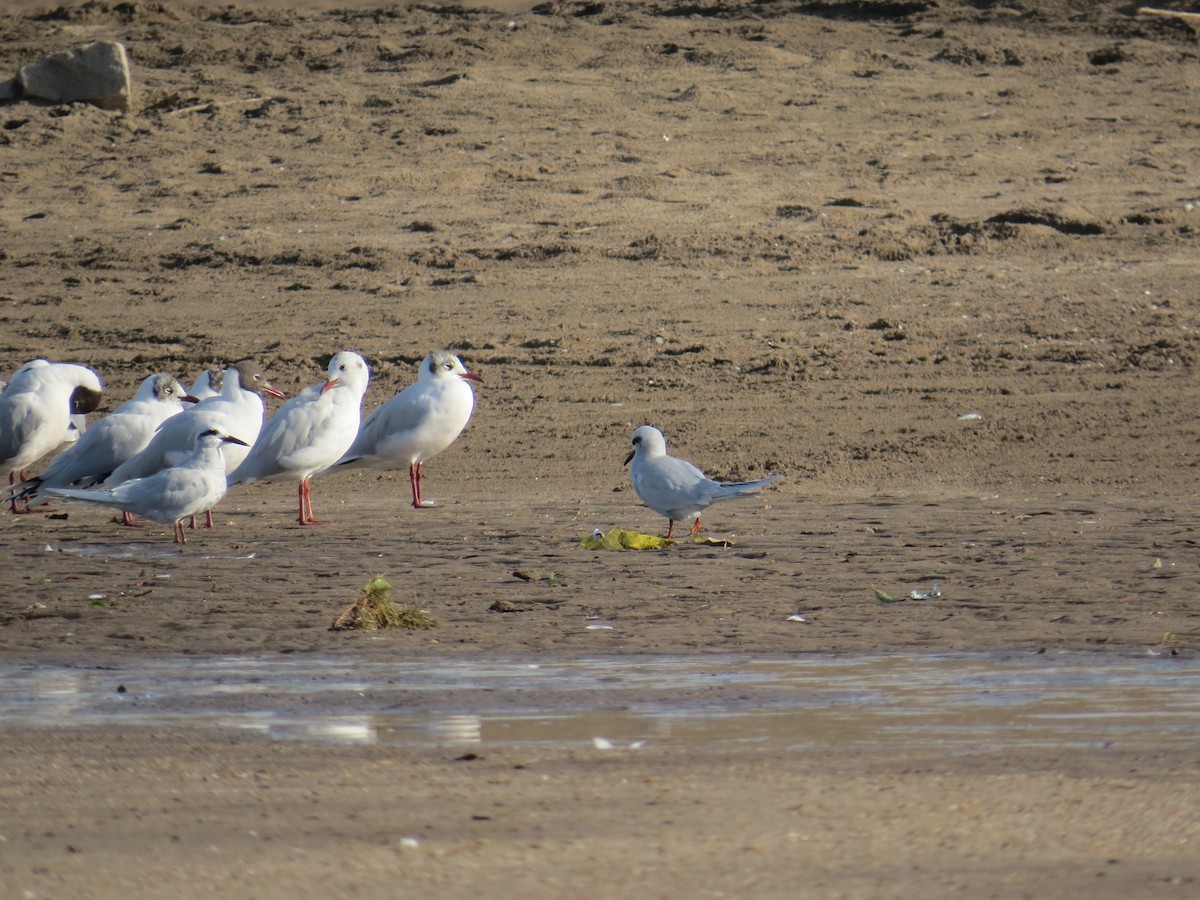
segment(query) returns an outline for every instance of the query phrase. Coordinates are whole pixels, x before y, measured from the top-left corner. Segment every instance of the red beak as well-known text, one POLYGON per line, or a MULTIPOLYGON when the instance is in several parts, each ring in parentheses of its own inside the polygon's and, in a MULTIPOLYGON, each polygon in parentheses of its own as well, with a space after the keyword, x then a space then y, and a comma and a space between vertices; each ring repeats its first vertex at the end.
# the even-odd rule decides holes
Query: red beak
POLYGON ((338 384, 338 380, 336 378, 328 381, 322 386, 321 393, 324 393, 338 384))
POLYGON ((264 384, 259 386, 262 392, 278 399, 284 399, 285 395, 270 385, 264 384))
POLYGON ((185 395, 180 398, 181 402, 194 403, 198 403, 199 399, 191 395, 185 395))
POLYGON ((461 378, 478 383, 484 382, 481 376, 472 372, 465 372, 460 375, 461 378))

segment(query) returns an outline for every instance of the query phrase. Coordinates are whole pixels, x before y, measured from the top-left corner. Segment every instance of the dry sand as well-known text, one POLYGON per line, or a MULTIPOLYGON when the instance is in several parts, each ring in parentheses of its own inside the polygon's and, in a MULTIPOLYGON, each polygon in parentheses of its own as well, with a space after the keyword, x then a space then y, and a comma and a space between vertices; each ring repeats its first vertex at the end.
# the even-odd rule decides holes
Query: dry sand
MULTIPOLYGON (((134 69, 134 113, 20 102, 0 106, 0 373, 38 356, 90 364, 104 377, 110 410, 151 370, 193 379, 202 368, 254 355, 287 394, 319 381, 330 353, 354 348, 373 365, 368 410, 409 382, 422 355, 449 346, 485 378, 469 432, 425 471, 440 510, 411 510, 405 475, 337 474, 314 483, 319 530, 296 526, 291 485, 238 488, 217 509, 218 527, 175 549, 166 528, 124 531, 90 508, 3 518, 0 650, 9 663, 132 667, 148 656, 290 653, 350 659, 976 650, 1160 653, 1163 667, 1194 665, 1199 642, 1195 505, 1200 190, 1195 26, 1114 3, 554 3, 536 7, 248 3, 204 8, 175 3, 47 5, 20 0, 0 20, 0 72, 98 37, 123 41, 134 69), (589 553, 577 546, 595 527, 664 528, 633 494, 621 464, 632 428, 651 421, 676 451, 724 480, 786 474, 760 498, 712 508, 705 529, 732 547, 681 545, 663 553, 589 553), (376 572, 440 620, 432 633, 332 634, 328 623, 376 572), (880 604, 873 587, 900 597, 939 583, 938 602, 880 604)), ((780 753, 661 747, 650 755, 498 750, 466 763, 439 751, 269 743, 233 733, 99 729, 2 730, 0 894, 17 897, 242 896, 1194 896, 1198 751, 1143 754, 1077 748, 974 757, 780 753)))

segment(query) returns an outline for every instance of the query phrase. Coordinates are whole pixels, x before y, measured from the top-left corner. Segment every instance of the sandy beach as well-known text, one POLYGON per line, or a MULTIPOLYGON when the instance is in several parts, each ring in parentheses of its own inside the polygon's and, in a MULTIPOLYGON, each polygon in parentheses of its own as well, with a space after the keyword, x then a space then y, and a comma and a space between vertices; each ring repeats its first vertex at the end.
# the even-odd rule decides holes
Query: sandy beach
MULTIPOLYGON (((0 17, 0 79, 44 55, 99 39, 126 45, 135 92, 130 113, 20 99, 0 106, 0 377, 36 357, 90 365, 104 380, 103 415, 159 370, 191 383, 202 370, 252 356, 285 395, 321 382, 331 354, 354 349, 372 366, 367 412, 413 381, 423 356, 447 348, 483 378, 468 431, 424 470, 438 509, 411 509, 406 472, 329 474, 313 481, 319 529, 296 525, 293 483, 235 487, 184 547, 173 546, 169 526, 120 529, 105 510, 56 502, 51 514, 1 517, 0 654, 9 670, 129 671, 158 659, 483 660, 974 653, 1152 659, 1165 673, 1193 670, 1200 648, 1195 502, 1200 196, 1195 24, 1113 3, 575 3, 521 4, 45 3, 17 0, 0 17), (715 505, 703 517, 708 542, 651 552, 582 550, 595 528, 661 533, 667 522, 638 501, 623 463, 634 427, 658 426, 672 450, 724 481, 784 475, 757 497, 715 505), (330 632, 330 623, 374 574, 438 621, 429 631, 330 632)), ((230 729, 83 725, 63 723, 0 730, 0 895, 19 897, 501 896, 1192 897, 1200 874, 1195 812, 1200 749, 1085 746, 969 754, 670 745, 614 754, 590 747, 486 748, 469 761, 454 749, 276 741, 230 729)))

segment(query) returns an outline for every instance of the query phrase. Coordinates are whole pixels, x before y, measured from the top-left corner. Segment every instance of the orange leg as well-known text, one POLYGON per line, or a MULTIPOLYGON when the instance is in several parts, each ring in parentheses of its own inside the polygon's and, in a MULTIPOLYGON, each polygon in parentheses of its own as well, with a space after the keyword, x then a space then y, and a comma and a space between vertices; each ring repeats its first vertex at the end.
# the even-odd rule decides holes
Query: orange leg
POLYGON ((689 532, 689 536, 694 536, 698 534, 700 530, 700 518, 701 517, 697 516, 692 527, 689 532))
POLYGON ((421 463, 410 463, 409 471, 410 477, 410 484, 412 495, 412 504, 414 508, 421 508, 422 504, 421 499, 421 463))
POLYGON ((301 481, 299 488, 299 500, 300 508, 298 521, 302 526, 328 524, 328 520, 319 520, 314 517, 312 509, 311 494, 311 487, 307 478, 301 481))

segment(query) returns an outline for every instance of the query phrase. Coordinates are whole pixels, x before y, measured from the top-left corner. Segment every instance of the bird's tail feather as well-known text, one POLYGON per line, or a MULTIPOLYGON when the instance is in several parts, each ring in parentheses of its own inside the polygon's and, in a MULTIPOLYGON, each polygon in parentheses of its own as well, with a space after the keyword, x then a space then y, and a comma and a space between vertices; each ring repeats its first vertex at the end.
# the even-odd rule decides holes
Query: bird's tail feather
POLYGON ((782 475, 775 475, 752 481, 737 483, 727 483, 721 485, 721 489, 720 498, 731 497, 736 495, 750 493, 759 490, 769 484, 782 478, 782 475))
POLYGON ((60 497, 102 504, 111 504, 112 500, 111 492, 89 489, 58 487, 46 488, 45 493, 60 497))

